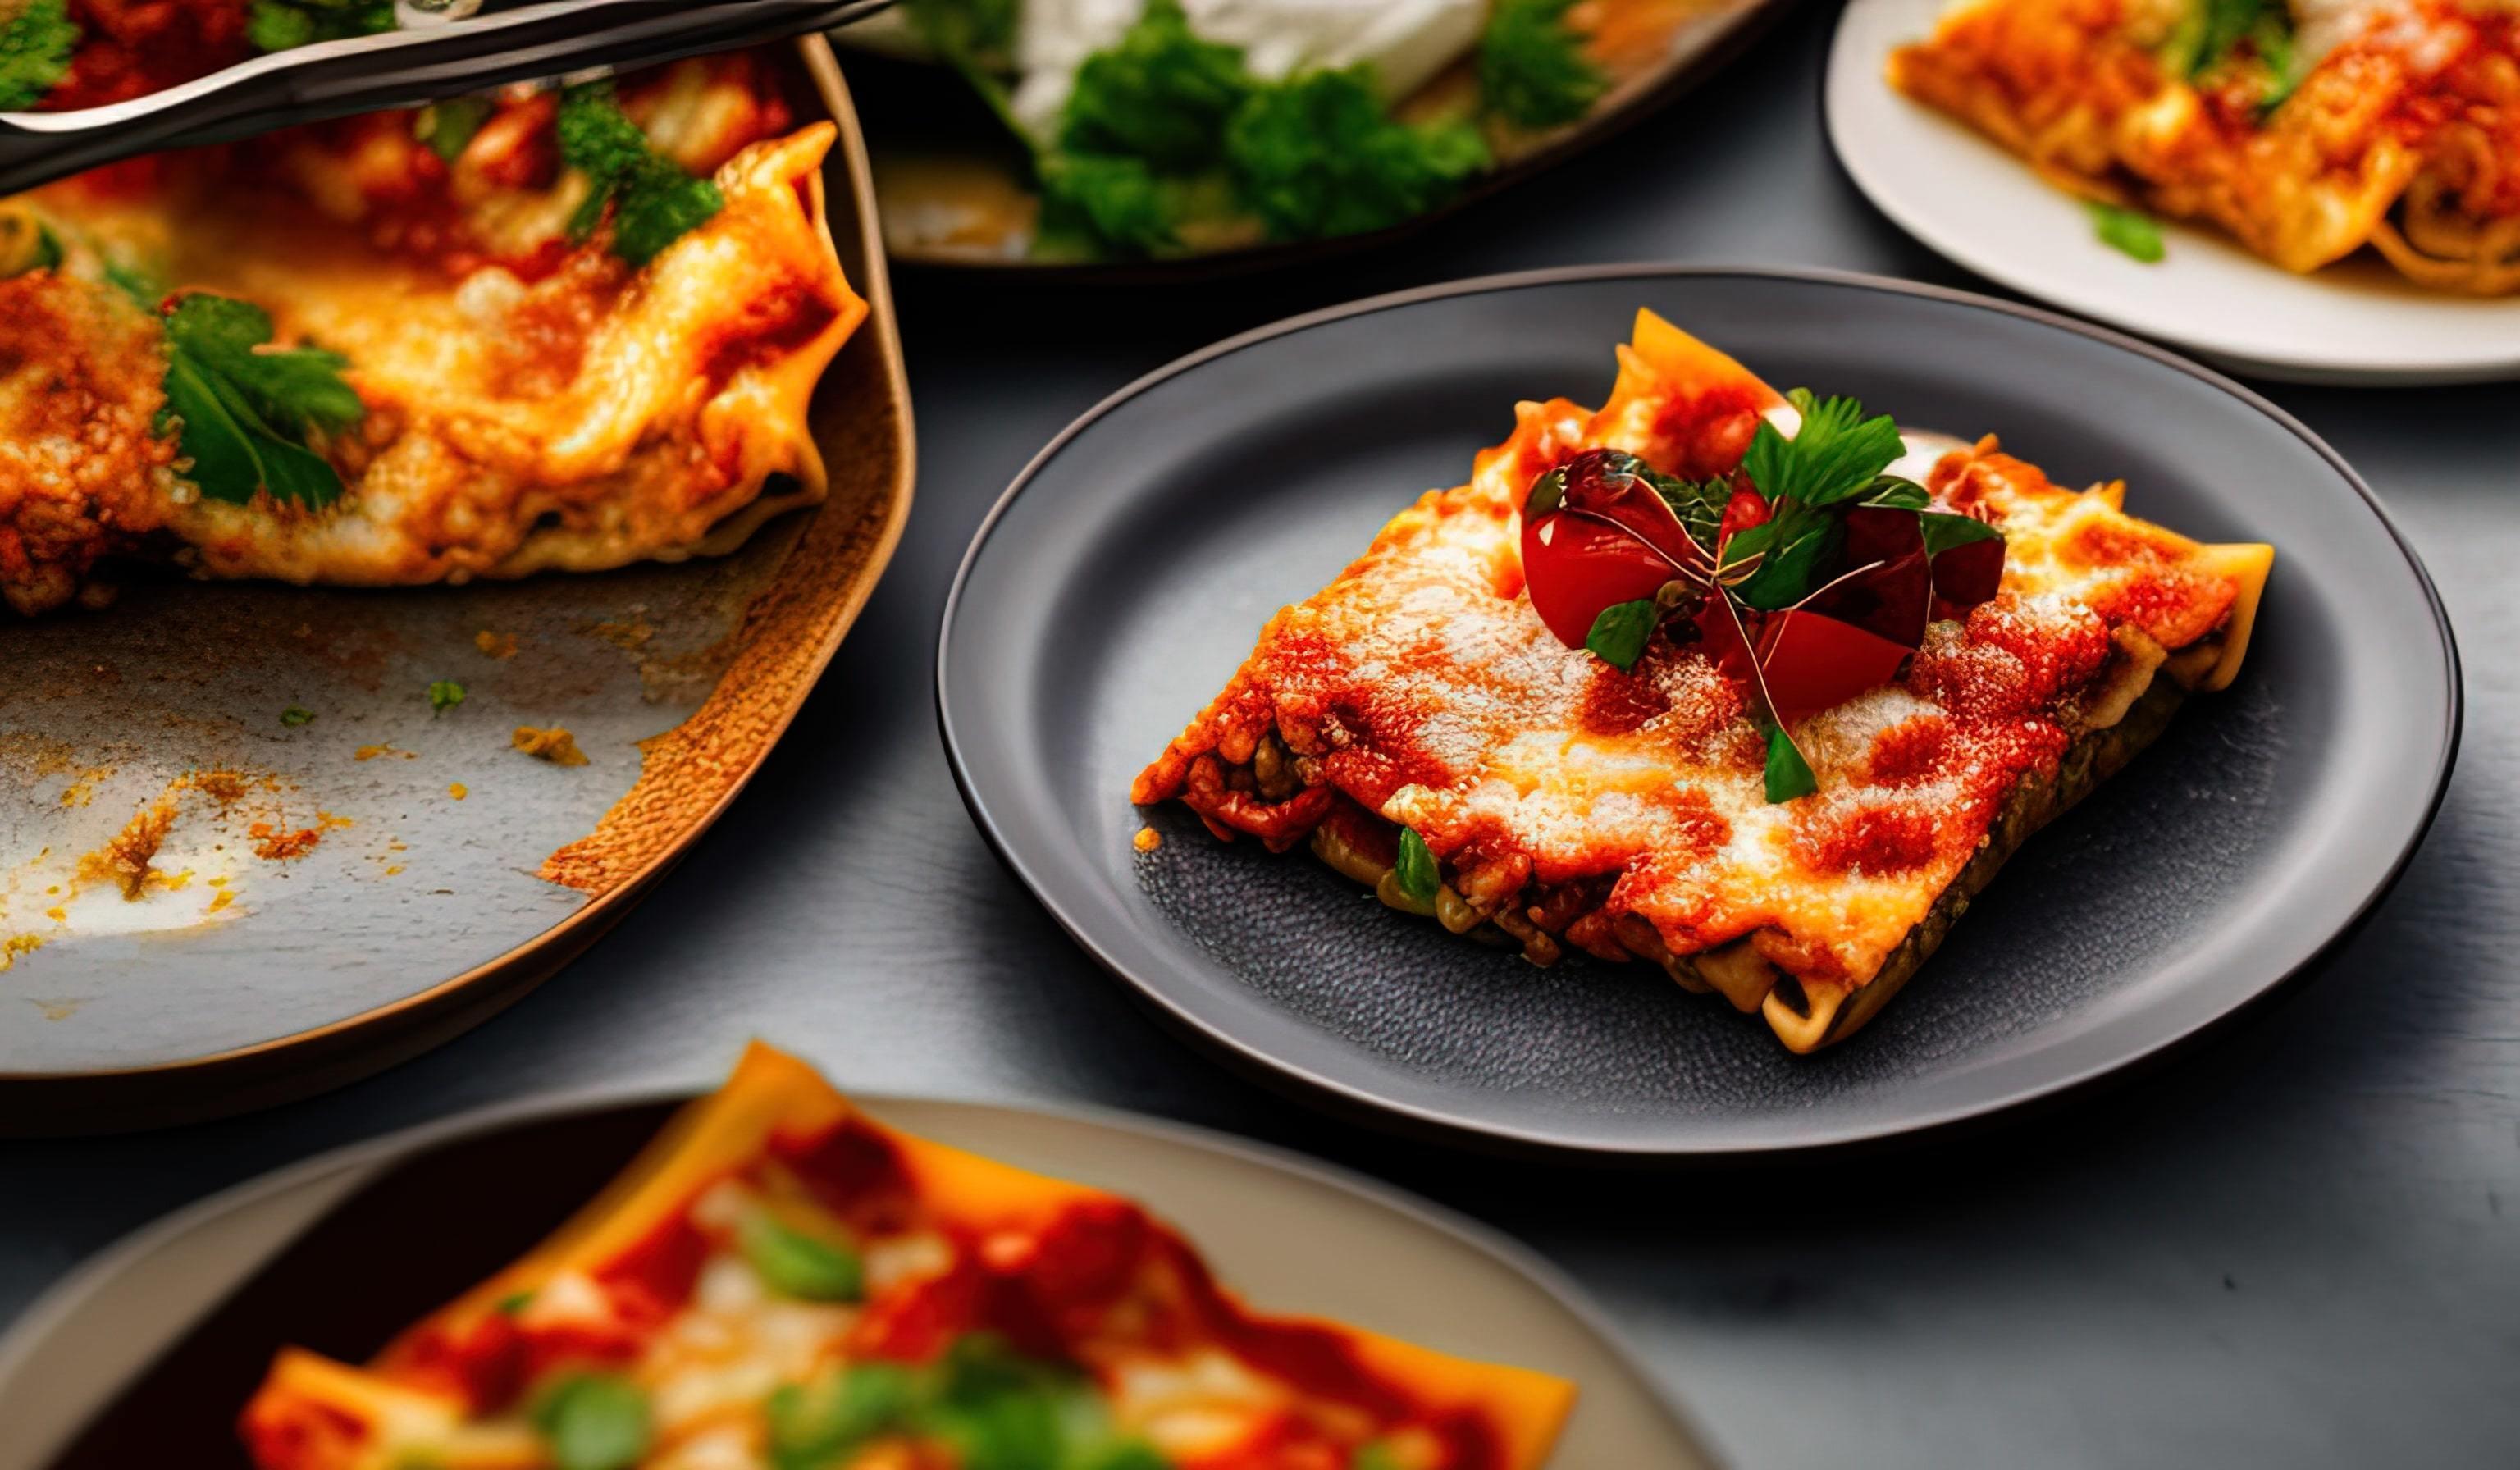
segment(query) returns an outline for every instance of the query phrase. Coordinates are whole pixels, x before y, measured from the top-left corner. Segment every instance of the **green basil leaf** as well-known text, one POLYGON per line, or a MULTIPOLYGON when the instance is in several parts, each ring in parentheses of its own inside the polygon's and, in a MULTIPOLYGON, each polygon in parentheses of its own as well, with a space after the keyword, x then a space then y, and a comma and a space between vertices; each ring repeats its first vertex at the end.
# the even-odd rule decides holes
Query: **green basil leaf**
POLYGON ((1545 472, 1533 482, 1526 499, 1523 514, 1527 520, 1555 512, 1563 505, 1567 484, 1567 471, 1562 465, 1545 472))
MULTIPOLYGON (((1763 419, 1757 426, 1740 468, 1761 495, 1773 503, 1778 498, 1792 477, 1789 466, 1793 452, 1791 444, 1772 423, 1763 419)), ((1806 390, 1796 389, 1797 393, 1809 396, 1806 390)))
POLYGON ((530 1417, 550 1446, 557 1470, 629 1470, 648 1452, 652 1437, 650 1403, 646 1392, 621 1377, 586 1372, 562 1379, 541 1396, 530 1417))
POLYGON ((855 1250, 790 1228, 767 1215, 755 1215, 746 1221, 738 1232, 739 1245, 750 1266, 773 1290, 787 1297, 819 1302, 856 1302, 864 1296, 863 1267, 855 1250))
POLYGON ((1658 606, 1653 599, 1644 599, 1610 605, 1598 614, 1584 646, 1598 656, 1623 671, 1632 668, 1642 655, 1658 621, 1658 606))
POLYGON ((1924 487, 1903 477, 1884 475, 1876 478, 1858 499, 1857 504, 1866 507, 1925 511, 1931 504, 1930 494, 1924 487))
POLYGON ((2086 202, 2097 237, 2102 243, 2142 263, 2157 263, 2166 257, 2166 248, 2157 224, 2144 214, 2108 203, 2094 200, 2086 202))
POLYGON ((1413 828, 1403 827, 1400 837, 1396 865, 1397 881, 1404 893, 1421 902, 1433 902, 1441 887, 1440 867, 1422 838, 1413 828))
POLYGON ((2002 534, 1995 526, 1971 516, 1950 512, 1926 512, 1919 514, 1919 523, 1927 556, 1936 556, 1949 549, 1980 541, 2000 538, 2002 534))
POLYGON ((1834 397, 1819 401, 1806 415, 1803 424, 1792 441, 1794 481, 1785 492, 1817 508, 1855 498, 1865 492, 1889 465, 1905 454, 1905 446, 1894 420, 1885 415, 1866 417, 1861 404, 1851 398, 1834 397))
POLYGON ((436 680, 428 685, 427 694, 433 716, 463 703, 467 695, 466 687, 454 681, 436 680))
POLYGON ((1765 775, 1765 797, 1769 803, 1779 803, 1814 793, 1818 789, 1817 777, 1780 725, 1770 729, 1765 775))
POLYGON ((1722 563, 1729 566, 1764 553, 1769 549, 1777 532, 1779 521, 1774 519, 1736 531, 1720 549, 1722 563))
POLYGON ((1776 522, 1775 540, 1756 571, 1732 590, 1738 601, 1760 610, 1779 610, 1798 602, 1821 585, 1822 569, 1832 564, 1843 540, 1843 524, 1837 517, 1818 512, 1795 503, 1776 522))
MULTIPOLYGON (((284 709, 280 716, 280 723, 286 728, 299 728, 315 720, 315 713, 301 706, 292 705, 284 709)), ((507 1310, 503 1301, 499 1308, 504 1314, 507 1310)), ((519 1295, 529 1297, 529 1293, 519 1295)))

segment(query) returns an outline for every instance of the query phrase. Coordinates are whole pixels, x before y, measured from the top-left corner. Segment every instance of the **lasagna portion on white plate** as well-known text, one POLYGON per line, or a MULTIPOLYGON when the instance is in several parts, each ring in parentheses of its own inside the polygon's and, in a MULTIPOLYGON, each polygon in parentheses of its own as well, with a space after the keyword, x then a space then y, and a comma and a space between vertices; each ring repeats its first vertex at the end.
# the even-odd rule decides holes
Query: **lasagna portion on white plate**
MULTIPOLYGON (((820 165, 836 133, 830 122, 804 123, 783 68, 762 54, 696 60, 614 82, 500 93, 313 125, 248 142, 130 160, 0 203, 0 596, 22 614, 111 599, 113 561, 167 557, 202 576, 394 586, 594 568, 729 551, 775 512, 821 498, 826 478, 805 419, 815 381, 868 310, 844 277, 825 222, 820 165)), ((152 8, 54 3, 0 26, 1 89, 47 44, 27 26, 48 17, 72 22, 40 106, 80 106, 162 84, 224 60, 213 20, 244 3, 195 6, 186 37, 125 33, 152 8)))

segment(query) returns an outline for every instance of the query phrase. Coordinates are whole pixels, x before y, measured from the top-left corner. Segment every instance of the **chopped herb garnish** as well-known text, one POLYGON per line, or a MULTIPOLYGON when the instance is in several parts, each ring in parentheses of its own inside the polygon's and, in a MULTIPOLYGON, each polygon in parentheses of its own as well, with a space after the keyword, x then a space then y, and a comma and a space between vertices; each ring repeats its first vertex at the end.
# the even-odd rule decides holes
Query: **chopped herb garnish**
POLYGON ((1926 512, 1918 517, 1925 548, 1929 557, 1938 556, 1945 551, 1974 542, 2000 539, 2002 534, 1993 524, 1972 516, 1946 512, 1926 512))
POLYGON ((1905 452, 1895 421, 1887 415, 1866 417, 1861 402, 1843 397, 1818 398, 1807 389, 1795 389, 1788 396, 1801 414, 1802 423, 1791 440, 1763 419, 1741 465, 1760 493, 1773 503, 1789 497, 1815 507, 1856 499, 1869 488, 1885 468, 1905 452))
POLYGON ((1291 239, 1326 238, 1391 227, 1445 203, 1492 161, 1478 129, 1464 122, 1405 124, 1390 117, 1372 88, 1369 69, 1361 67, 1305 73, 1253 93, 1227 128, 1226 152, 1241 197, 1275 237, 1291 239))
POLYGON ((1523 503, 1521 544, 1527 595, 1550 631, 1622 670, 1634 667, 1666 620, 1685 625, 1675 637, 1704 642, 1707 655, 1741 684, 1751 714, 1770 732, 1765 782, 1772 802, 1810 792, 1815 778, 1783 722, 1829 707, 1897 678, 1936 616, 1957 616, 1998 595, 2005 551, 2000 529, 1968 515, 1938 509, 1926 487, 1885 471, 1907 452, 1895 423, 1847 398, 1822 399, 1799 387, 1787 395, 1801 422, 1791 439, 1763 418, 1734 474, 1693 482, 1660 474, 1630 454, 1604 449, 1586 450, 1536 477, 1523 503))
POLYGON ((935 50, 947 58, 976 63, 1002 61, 1011 55, 1021 15, 1021 0, 904 0, 902 9, 914 28, 935 50))
POLYGON ((1349 1459, 1348 1470, 1407 1470, 1397 1453, 1386 1441, 1374 1440, 1360 1446, 1349 1459))
POLYGON ((779 1470, 831 1464, 863 1442, 905 1428, 921 1403, 921 1383, 912 1368, 880 1361, 852 1364, 807 1384, 789 1384, 775 1390, 766 1404, 772 1461, 779 1470))
POLYGON ((2140 262, 2156 263, 2165 258, 2166 250, 2157 223, 2142 213, 2094 200, 2086 203, 2092 220, 2096 237, 2103 243, 2140 262))
POLYGON ((973 1333, 956 1340, 936 1362, 922 1368, 885 1362, 863 1362, 836 1368, 808 1383, 776 1389, 766 1403, 771 1470, 836 1470, 870 1441, 905 1435, 946 1449, 962 1470, 1169 1470, 1169 1462, 1146 1444, 1120 1432, 1092 1381, 1071 1367, 1020 1356, 993 1334, 973 1333))
POLYGON ((542 1394, 532 1408, 531 1421, 550 1446, 556 1470, 629 1470, 648 1451, 652 1436, 650 1404, 646 1392, 624 1379, 608 1374, 582 1373, 562 1378, 542 1394))
POLYGON ((22 110, 37 102, 67 75, 79 35, 78 26, 68 19, 67 0, 27 0, 9 21, 0 23, 0 110, 22 110))
POLYGON ((476 96, 453 98, 433 103, 420 110, 414 118, 413 129, 415 138, 427 146, 443 161, 451 163, 458 158, 495 110, 492 100, 476 96))
POLYGON ((1659 619, 1659 610, 1654 599, 1645 599, 1613 604, 1597 616, 1586 642, 1586 647, 1605 661, 1622 670, 1631 669, 1642 655, 1659 619))
MULTIPOLYGON (((339 354, 310 347, 273 347, 273 323, 260 307, 230 298, 196 291, 179 297, 164 314, 164 345, 168 361, 159 432, 180 424, 180 451, 192 464, 183 473, 212 499, 241 504, 265 490, 276 500, 318 509, 336 500, 343 487, 336 469, 306 445, 310 429, 338 431, 361 421, 366 408, 341 375, 348 363, 339 354)), ((116 283, 141 291, 136 277, 116 283)))
POLYGON ((1079 67, 1059 124, 1058 145, 1069 152, 1133 157, 1157 170, 1185 171, 1212 163, 1222 147, 1227 123, 1254 87, 1239 48, 1204 41, 1192 33, 1179 0, 1149 0, 1140 18, 1114 46, 1089 56, 1079 67))
POLYGON ((463 703, 467 696, 467 690, 462 684, 447 680, 436 680, 428 685, 427 694, 433 715, 440 714, 463 703))
POLYGON ((859 1256, 849 1247, 798 1231, 764 1214, 748 1219, 739 1232, 739 1244, 747 1262, 773 1290, 787 1297, 819 1302, 855 1302, 863 1297, 863 1270, 859 1256))
POLYGON ((311 723, 316 717, 314 712, 301 706, 292 705, 282 711, 279 718, 281 724, 286 728, 299 728, 311 723))
POLYGON ((1584 54, 1585 37, 1567 22, 1574 0, 1497 0, 1480 44, 1477 67, 1484 106, 1521 127, 1537 129, 1566 124, 1582 118, 1608 89, 1609 77, 1584 54))
POLYGON ((1442 885, 1440 867, 1423 839, 1411 827, 1404 826, 1399 837, 1395 873, 1398 885, 1405 894, 1421 903, 1433 903, 1442 885))
POLYGON ((1818 785, 1816 776, 1791 737, 1781 726, 1774 726, 1769 730, 1765 777, 1765 798, 1770 803, 1778 803, 1816 792, 1818 785))
POLYGON ((535 1293, 530 1290, 518 1290, 500 1298, 493 1306, 493 1311, 502 1315, 513 1316, 523 1311, 533 1300, 535 1293))
POLYGON ((1037 162, 1037 176, 1043 200, 1042 235, 1077 235, 1098 243, 1112 253, 1129 256, 1148 254, 1176 245, 1181 213, 1180 192, 1170 181, 1157 177, 1143 159, 1044 150, 1037 162))
POLYGON ((569 222, 570 237, 582 240, 593 234, 609 207, 613 223, 612 251, 635 266, 645 264, 685 234, 715 216, 723 207, 723 195, 711 180, 689 175, 671 159, 655 152, 644 132, 619 109, 610 82, 592 82, 564 89, 556 129, 562 161, 588 178, 590 192, 569 222))
POLYGON ((247 35, 250 43, 263 52, 283 51, 312 43, 379 33, 397 28, 393 0, 255 0, 248 17, 247 35))

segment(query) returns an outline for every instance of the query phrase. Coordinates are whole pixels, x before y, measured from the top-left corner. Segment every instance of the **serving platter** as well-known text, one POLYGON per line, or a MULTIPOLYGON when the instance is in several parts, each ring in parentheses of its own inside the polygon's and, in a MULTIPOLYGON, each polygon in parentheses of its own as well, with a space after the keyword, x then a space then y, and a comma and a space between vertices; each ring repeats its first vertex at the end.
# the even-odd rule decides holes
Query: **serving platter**
MULTIPOLYGON (((0 1470, 172 1464, 243 1467, 232 1421, 279 1346, 292 1342, 353 1360, 531 1244, 603 1184, 686 1094, 617 1094, 515 1105, 438 1123, 326 1155, 211 1197, 129 1237, 61 1282, 0 1343, 0 1470)), ((1339 1316, 1447 1352, 1537 1367, 1577 1381, 1581 1395, 1552 1464, 1569 1467, 1711 1465, 1709 1453, 1594 1308, 1549 1265, 1482 1228, 1378 1184, 1240 1140, 1127 1115, 918 1098, 869 1098, 867 1110, 900 1129, 1022 1167, 1132 1194, 1190 1234, 1225 1280, 1259 1308, 1339 1316)))
POLYGON ((869 596, 905 524, 915 465, 910 408, 864 147, 846 86, 826 43, 811 38, 797 54, 840 134, 824 180, 842 266, 872 310, 821 381, 810 423, 832 482, 822 506, 774 520, 729 557, 598 574, 382 592, 138 580, 109 609, 0 622, 0 1134, 60 1133, 149 1125, 241 1110, 335 1086, 447 1039, 518 998, 615 921, 728 805, 782 734, 869 596), (81 861, 139 833, 154 840, 156 873, 128 900, 117 884, 80 881, 81 861), (588 764, 572 767, 526 758, 511 746, 518 726, 566 728, 588 764), (427 691, 439 679, 463 685, 464 702, 436 713, 427 691))
MULTIPOLYGON (((1475 203, 1605 142, 1712 75, 1758 38, 1789 7, 1788 0, 1645 0, 1670 12, 1668 42, 1658 58, 1620 80, 1575 124, 1502 140, 1499 164, 1440 206, 1388 229, 1320 240, 1232 243, 1154 260, 1083 260, 1033 254, 1026 156, 994 113, 950 71, 931 63, 903 59, 902 42, 909 34, 898 11, 835 33, 841 43, 878 49, 860 74, 890 257, 897 264, 945 271, 1014 273, 1048 282, 1130 284, 1199 279, 1306 264, 1405 240, 1475 203)), ((1471 82, 1466 59, 1429 84, 1420 97, 1439 98, 1471 82)))
POLYGON ((1870 202, 1921 243, 1968 270, 2055 306, 2194 351, 2236 373, 2287 380, 2380 385, 2490 380, 2520 377, 2520 296, 2488 299, 2427 290, 2402 278, 2369 250, 2305 277, 2284 270, 2209 229, 2164 221, 2165 258, 2142 263, 2098 241, 2083 203, 2048 184, 2024 162, 1958 122, 1896 92, 1883 76, 1892 50, 1930 33, 1944 0, 1851 0, 1842 13, 1823 82, 1827 129, 1838 159, 1870 202))
POLYGON ((937 666, 940 721, 957 780, 981 832, 1055 918, 1164 1018, 1260 1077, 1368 1119, 1462 1142, 1631 1157, 1732 1154, 1856 1143, 1974 1119, 2099 1079, 2203 1033, 2310 968, 2383 895, 2431 820, 2456 748, 2461 695, 2454 642, 2424 571, 2353 469, 2299 423, 2238 385, 2156 348, 2033 309, 1934 288, 1822 272, 1636 266, 1498 277, 1375 298, 1239 335, 1141 379, 1073 424, 1015 480, 973 541, 946 606, 937 666), (1546 972, 1388 910, 1317 862, 1211 840, 1187 815, 1130 806, 1129 780, 1225 682, 1273 611, 1319 589, 1421 489, 1462 480, 1474 451, 1506 437, 1517 399, 1599 400, 1631 317, 1642 306, 1723 347, 1772 381, 1852 394, 1918 430, 1988 431, 2069 485, 2123 475, 2131 511, 2205 539, 2273 542, 2276 567, 2238 684, 2186 709, 2152 750, 2029 844, 1908 990, 1862 1035, 1813 1057, 1787 1054, 1757 1025, 1641 967, 1569 961, 1546 972))

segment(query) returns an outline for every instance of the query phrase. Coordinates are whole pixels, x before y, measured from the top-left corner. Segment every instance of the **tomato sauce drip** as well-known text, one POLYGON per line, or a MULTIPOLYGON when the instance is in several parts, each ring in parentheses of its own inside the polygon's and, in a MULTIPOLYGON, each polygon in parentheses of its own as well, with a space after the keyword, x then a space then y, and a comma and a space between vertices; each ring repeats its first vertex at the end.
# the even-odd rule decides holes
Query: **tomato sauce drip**
POLYGON ((38 104, 45 111, 70 111, 137 98, 248 59, 254 53, 245 34, 250 9, 248 0, 69 0, 66 14, 81 34, 68 73, 38 104))
POLYGON ((791 1169, 828 1210, 860 1233, 878 1234, 897 1232, 919 1219, 915 1182, 895 1141, 878 1127, 853 1114, 824 1133, 806 1138, 777 1137, 770 1144, 771 1154, 791 1169))
POLYGON ((1755 434, 1767 399, 1753 386, 1728 386, 1677 397, 1658 413, 1653 423, 1654 450, 1643 456, 1667 473, 1693 480, 1733 473, 1755 434))

